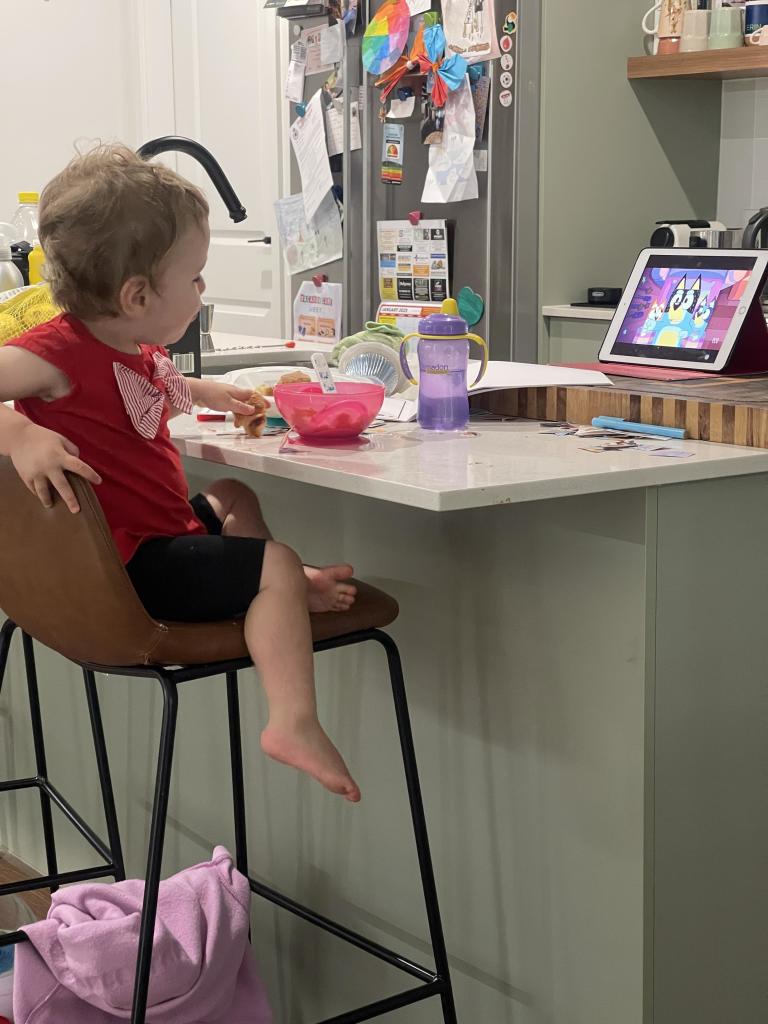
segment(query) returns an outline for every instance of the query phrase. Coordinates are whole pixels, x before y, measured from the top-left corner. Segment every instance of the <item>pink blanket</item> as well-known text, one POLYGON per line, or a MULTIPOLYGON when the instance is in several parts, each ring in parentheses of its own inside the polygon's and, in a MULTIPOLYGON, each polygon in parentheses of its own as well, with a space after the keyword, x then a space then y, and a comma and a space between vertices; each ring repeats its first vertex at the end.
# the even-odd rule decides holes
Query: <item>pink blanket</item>
MULTIPOLYGON (((212 861, 184 870, 160 884, 147 1019, 150 1024, 271 1024, 272 1018, 263 985, 258 978, 248 942, 250 892, 248 882, 234 867, 228 851, 217 846, 212 861)), ((47 920, 25 927, 30 941, 16 946, 14 989, 14 1024, 119 1024, 130 1018, 144 882, 135 879, 115 884, 83 884, 56 892, 47 920)))

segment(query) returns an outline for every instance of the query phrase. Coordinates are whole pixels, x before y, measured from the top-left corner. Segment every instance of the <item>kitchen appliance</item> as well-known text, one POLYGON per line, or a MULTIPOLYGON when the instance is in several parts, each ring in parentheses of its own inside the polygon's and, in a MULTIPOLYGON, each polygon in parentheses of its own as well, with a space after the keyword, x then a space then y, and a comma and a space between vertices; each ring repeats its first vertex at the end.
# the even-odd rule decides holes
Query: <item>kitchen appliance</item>
POLYGON ((481 367, 474 384, 482 378, 487 368, 488 352, 486 342, 481 338, 468 332, 468 325, 459 315, 456 300, 446 299, 442 304, 442 312, 428 316, 420 321, 418 333, 406 335, 401 344, 400 355, 403 370, 412 383, 416 383, 407 360, 407 348, 410 338, 418 337, 419 380, 418 423, 424 430, 457 431, 466 429, 469 421, 469 404, 467 382, 469 343, 473 341, 481 347, 483 355, 481 367))
POLYGON ((729 228, 722 230, 715 228, 691 230, 689 244, 691 248, 730 249, 737 249, 742 248, 742 240, 743 230, 729 228))
POLYGON ((743 248, 748 249, 768 248, 768 207, 761 209, 750 218, 744 230, 741 244, 743 248))
MULTIPOLYGON (((232 186, 218 162, 208 150, 196 141, 180 136, 165 136, 148 141, 137 150, 138 156, 148 160, 155 156, 168 152, 180 152, 192 157, 198 161, 205 170, 222 199, 233 222, 238 223, 244 220, 247 214, 232 186)), ((200 378, 202 373, 201 348, 201 318, 199 314, 190 324, 181 339, 170 348, 172 359, 178 370, 183 374, 200 378)), ((209 342, 211 320, 207 320, 209 342)), ((213 306, 206 316, 212 318, 213 306)))
POLYGON ((667 247, 684 248, 689 246, 690 242, 691 230, 708 229, 726 230, 725 225, 720 222, 697 219, 686 219, 684 220, 664 220, 656 222, 657 226, 649 241, 650 248, 662 248, 667 247))

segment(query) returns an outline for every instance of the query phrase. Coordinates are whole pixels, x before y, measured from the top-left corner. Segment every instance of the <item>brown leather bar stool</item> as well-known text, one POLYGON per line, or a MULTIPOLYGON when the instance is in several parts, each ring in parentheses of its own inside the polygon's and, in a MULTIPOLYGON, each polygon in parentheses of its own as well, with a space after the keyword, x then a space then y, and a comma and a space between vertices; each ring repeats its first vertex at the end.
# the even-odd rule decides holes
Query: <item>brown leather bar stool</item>
MULTIPOLYGON (((440 999, 445 1024, 456 1024, 456 1016, 399 653, 393 639, 381 630, 399 614, 395 600, 363 583, 352 611, 312 616, 315 652, 372 641, 383 646, 387 658, 435 968, 423 966, 318 913, 249 876, 238 686, 238 671, 251 666, 240 620, 199 624, 166 623, 153 620, 141 604, 119 558, 92 487, 77 477, 70 478, 82 510, 73 516, 59 500, 48 510, 24 487, 8 458, 0 458, 0 607, 9 617, 0 631, 0 688, 14 631, 21 628, 38 775, 32 778, 0 782, 0 792, 36 787, 39 792, 48 874, 33 881, 0 886, 0 895, 102 877, 125 878, 119 829, 95 681, 95 672, 156 679, 161 685, 164 704, 151 827, 131 1024, 144 1024, 173 756, 179 683, 224 674, 228 701, 236 863, 256 894, 417 979, 419 984, 387 998, 327 1019, 321 1024, 358 1024, 431 997, 440 999), (82 667, 104 806, 108 840, 105 844, 48 779, 32 637, 82 667), (105 863, 64 873, 58 871, 51 808, 55 803, 105 863)), ((25 940, 22 932, 0 938, 1 945, 25 940)))

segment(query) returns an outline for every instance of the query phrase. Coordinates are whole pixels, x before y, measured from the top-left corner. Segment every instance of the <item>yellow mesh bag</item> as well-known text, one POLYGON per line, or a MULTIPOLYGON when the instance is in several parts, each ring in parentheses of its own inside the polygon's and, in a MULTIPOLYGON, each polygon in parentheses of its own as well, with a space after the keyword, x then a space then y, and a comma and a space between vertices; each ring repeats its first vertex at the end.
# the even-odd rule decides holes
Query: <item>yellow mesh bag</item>
POLYGON ((5 301, 0 301, 0 345, 17 337, 34 327, 47 322, 62 312, 54 303, 48 285, 39 285, 23 289, 5 301))

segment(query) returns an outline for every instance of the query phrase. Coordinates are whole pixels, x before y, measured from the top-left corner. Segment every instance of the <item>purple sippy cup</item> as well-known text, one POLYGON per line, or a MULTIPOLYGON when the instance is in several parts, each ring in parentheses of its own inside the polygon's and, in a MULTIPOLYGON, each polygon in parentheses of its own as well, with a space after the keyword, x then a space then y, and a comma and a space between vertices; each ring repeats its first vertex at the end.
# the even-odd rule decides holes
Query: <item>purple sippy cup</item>
POLYGON ((416 384, 407 360, 407 344, 412 337, 419 337, 418 354, 420 370, 418 408, 418 422, 423 429, 441 431, 458 431, 466 429, 469 421, 469 406, 467 380, 470 339, 481 346, 484 355, 476 383, 483 377, 487 368, 488 354, 486 342, 478 336, 468 333, 468 325, 459 315, 457 303, 451 298, 442 302, 441 312, 430 315, 420 321, 418 333, 408 334, 401 343, 400 354, 402 368, 410 381, 416 384))

